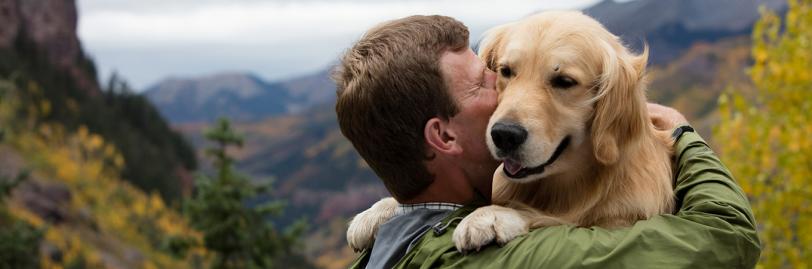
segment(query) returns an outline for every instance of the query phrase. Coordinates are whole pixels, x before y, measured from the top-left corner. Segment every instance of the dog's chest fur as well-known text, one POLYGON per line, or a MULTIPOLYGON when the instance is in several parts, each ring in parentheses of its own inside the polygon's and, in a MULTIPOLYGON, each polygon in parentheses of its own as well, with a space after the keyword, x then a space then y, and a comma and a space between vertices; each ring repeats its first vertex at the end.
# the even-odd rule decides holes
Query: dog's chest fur
MULTIPOLYGON (((520 202, 549 216, 553 216, 575 225, 583 227, 594 226, 611 227, 628 226, 638 220, 646 219, 657 214, 671 213, 674 208, 669 139, 661 137, 652 131, 623 147, 621 157, 617 163, 608 166, 599 164, 590 154, 582 154, 584 158, 583 169, 571 169, 570 173, 556 175, 529 183, 513 183, 501 178, 495 178, 493 199, 495 204, 510 202, 520 202)), ((591 152, 591 145, 586 145, 584 149, 576 149, 587 153, 591 152)))

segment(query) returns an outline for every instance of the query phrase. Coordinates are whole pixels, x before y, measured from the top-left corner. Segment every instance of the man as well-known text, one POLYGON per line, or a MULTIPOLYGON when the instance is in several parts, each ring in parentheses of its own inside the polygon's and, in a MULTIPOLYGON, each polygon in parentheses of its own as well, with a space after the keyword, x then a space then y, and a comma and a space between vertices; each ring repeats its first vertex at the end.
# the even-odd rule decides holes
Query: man
POLYGON ((335 77, 338 86, 336 111, 342 132, 380 178, 400 205, 395 216, 379 227, 374 247, 362 255, 353 266, 370 268, 443 267, 493 267, 514 268, 537 267, 564 268, 574 267, 593 268, 628 267, 652 268, 671 267, 752 267, 758 259, 760 248, 750 207, 745 197, 730 175, 699 136, 683 126, 687 121, 675 110, 650 104, 653 122, 661 129, 675 129, 677 170, 676 192, 680 211, 674 215, 665 215, 638 222, 632 227, 613 230, 560 226, 538 229, 501 247, 489 247, 474 255, 464 255, 455 250, 450 237, 459 220, 477 207, 489 203, 493 171, 499 165, 489 154, 485 144, 485 133, 487 122, 497 103, 495 75, 468 49, 468 29, 455 19, 441 16, 412 16, 382 24, 368 31, 344 56, 335 77))

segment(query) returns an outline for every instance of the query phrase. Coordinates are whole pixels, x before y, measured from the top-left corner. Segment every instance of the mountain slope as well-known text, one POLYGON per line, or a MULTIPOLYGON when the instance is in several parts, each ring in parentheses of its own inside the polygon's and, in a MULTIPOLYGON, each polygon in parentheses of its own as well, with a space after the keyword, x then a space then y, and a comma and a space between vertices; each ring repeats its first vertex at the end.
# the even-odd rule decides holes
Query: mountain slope
POLYGON ((313 106, 330 102, 334 99, 334 91, 328 90, 333 87, 326 70, 316 73, 279 82, 271 83, 265 81, 254 75, 245 73, 223 73, 193 78, 172 78, 164 80, 146 90, 144 95, 152 101, 165 117, 174 123, 212 122, 220 117, 227 117, 236 121, 256 121, 272 116, 277 116, 301 112, 313 106))
MULTIPOLYGON (((203 240, 198 232, 191 229, 184 218, 164 202, 180 198, 183 176, 196 166, 193 152, 180 136, 169 128, 165 121, 145 98, 131 93, 122 80, 112 79, 104 91, 96 79, 95 66, 82 50, 76 31, 77 14, 74 0, 0 0, 0 134, 0 183, 7 188, 8 179, 22 175, 25 180, 14 188, 9 198, 0 203, 1 211, 36 228, 43 236, 33 243, 35 251, 25 258, 38 261, 41 268, 199 268, 207 265, 207 252, 202 247, 182 244, 203 240)), ((18 246, 24 242, 5 240, 4 246, 18 246)), ((8 223, 2 222, 0 230, 9 231, 8 223)), ((8 266, 4 256, 0 266, 8 266)))
POLYGON ((741 36, 724 39, 711 43, 698 43, 693 45, 682 55, 666 65, 649 68, 649 85, 648 98, 652 101, 671 106, 682 112, 703 137, 712 143, 711 130, 718 120, 716 114, 718 96, 725 91, 750 92, 754 90, 753 84, 747 74, 747 67, 751 63, 750 47, 751 43, 749 36, 741 36))
POLYGON ((269 84, 252 75, 233 73, 226 73, 191 79, 168 79, 148 89, 145 94, 171 122, 210 122, 225 116, 237 121, 245 121, 258 120, 268 116, 282 114, 288 111, 285 106, 292 100, 287 92, 278 84, 269 84))
MULTIPOLYGON (((343 137, 338 128, 332 104, 323 104, 300 114, 269 118, 260 122, 240 123, 234 124, 235 129, 245 136, 245 146, 233 153, 238 160, 237 169, 258 178, 274 178, 274 196, 288 200, 290 206, 283 217, 283 222, 289 222, 303 216, 320 223, 339 216, 346 216, 367 205, 377 199, 386 195, 386 191, 347 140, 343 137)), ((187 135, 197 148, 207 147, 201 135, 207 124, 178 124, 175 128, 187 135)))
POLYGON ((335 84, 330 78, 329 70, 332 68, 327 68, 315 73, 282 81, 279 82, 297 102, 288 105, 289 112, 296 113, 317 105, 329 103, 335 100, 335 84))
POLYGON ((81 48, 81 43, 76 35, 77 17, 75 2, 71 0, 1 0, 0 5, 0 21, 3 29, 0 33, 0 78, 7 79, 19 89, 22 114, 36 119, 36 123, 55 123, 63 125, 71 132, 85 127, 91 132, 102 135, 105 140, 115 144, 124 157, 125 167, 121 172, 122 176, 144 190, 157 191, 168 199, 178 199, 190 179, 188 171, 196 166, 193 151, 178 134, 172 131, 166 122, 149 102, 141 96, 133 94, 122 80, 113 78, 103 92, 98 82, 94 64, 81 48), (44 110, 33 112, 28 107, 40 107, 44 110))
POLYGON ((622 37, 626 43, 638 49, 642 48, 643 41, 650 46, 650 62, 658 65, 667 63, 679 56, 696 42, 711 42, 724 38, 749 34, 753 24, 759 16, 758 8, 762 5, 773 10, 786 10, 786 0, 681 0, 677 1, 643 0, 620 2, 616 2, 612 0, 605 0, 583 11, 599 21, 613 33, 622 37))

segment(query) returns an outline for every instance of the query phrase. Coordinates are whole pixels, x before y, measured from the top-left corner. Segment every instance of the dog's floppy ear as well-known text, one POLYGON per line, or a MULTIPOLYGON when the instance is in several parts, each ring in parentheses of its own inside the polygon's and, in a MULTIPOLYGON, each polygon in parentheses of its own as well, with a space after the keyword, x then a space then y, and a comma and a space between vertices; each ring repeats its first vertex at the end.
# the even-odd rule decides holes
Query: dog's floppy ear
POLYGON ((621 156, 621 147, 642 133, 647 126, 645 106, 646 106, 643 78, 648 55, 648 48, 646 47, 641 55, 637 56, 633 55, 620 45, 614 46, 606 41, 601 41, 601 48, 603 52, 603 66, 597 92, 594 116, 592 120, 591 133, 595 156, 598 161, 605 165, 615 164, 621 156))
POLYGON ((509 26, 514 23, 509 23, 498 26, 491 29, 486 32, 479 43, 477 53, 482 60, 484 61, 488 69, 495 72, 497 67, 497 62, 502 44, 509 26))

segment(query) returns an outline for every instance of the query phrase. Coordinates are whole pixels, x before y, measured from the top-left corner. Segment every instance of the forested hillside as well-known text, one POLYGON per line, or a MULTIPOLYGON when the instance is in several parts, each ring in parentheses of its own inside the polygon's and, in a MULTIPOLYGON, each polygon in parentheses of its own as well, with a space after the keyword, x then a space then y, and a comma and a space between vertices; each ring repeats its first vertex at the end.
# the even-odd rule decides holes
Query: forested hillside
POLYGON ((177 199, 185 187, 187 193, 191 183, 189 172, 197 166, 193 151, 183 139, 169 128, 166 122, 153 106, 142 96, 134 94, 120 78, 113 77, 102 88, 97 80, 96 70, 92 60, 85 54, 76 35, 77 16, 74 1, 37 1, 3 0, 0 4, 5 14, 0 20, 3 28, 0 45, 0 77, 8 80, 19 89, 19 98, 22 103, 21 110, 34 103, 47 103, 47 112, 36 115, 35 120, 39 123, 53 123, 63 125, 67 131, 74 131, 83 126, 90 132, 101 135, 104 139, 116 145, 125 160, 121 177, 148 191, 157 191, 166 199, 177 199))
POLYGON ((230 166, 216 166, 215 174, 224 175, 212 180, 202 174, 195 180, 192 175, 197 165, 195 153, 182 136, 170 129, 168 124, 146 97, 133 93, 123 78, 115 74, 101 86, 97 80, 95 65, 83 50, 76 34, 77 13, 73 0, 0 0, 0 268, 311 268, 299 253, 301 225, 280 229, 268 221, 284 210, 284 204, 271 200, 269 207, 253 207, 256 197, 270 190, 270 186, 260 186, 232 171, 230 166), (221 223, 237 223, 223 229, 221 223))

